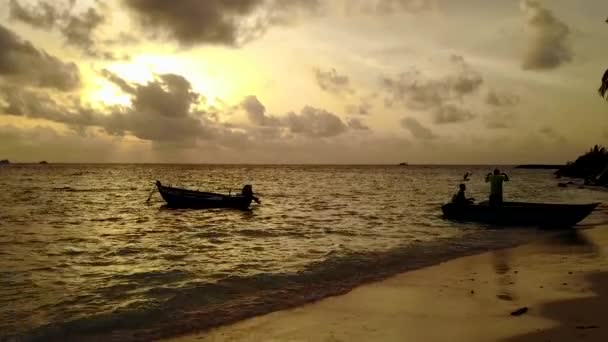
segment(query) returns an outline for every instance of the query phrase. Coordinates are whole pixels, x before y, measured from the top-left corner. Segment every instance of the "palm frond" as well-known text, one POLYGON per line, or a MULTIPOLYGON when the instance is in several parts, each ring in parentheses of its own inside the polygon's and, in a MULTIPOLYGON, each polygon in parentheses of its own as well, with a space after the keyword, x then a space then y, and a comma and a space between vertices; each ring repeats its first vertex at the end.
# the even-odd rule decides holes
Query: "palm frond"
POLYGON ((599 89, 598 89, 600 96, 605 97, 606 97, 608 101, 608 69, 607 69, 604 74, 601 81, 602 83, 599 89))

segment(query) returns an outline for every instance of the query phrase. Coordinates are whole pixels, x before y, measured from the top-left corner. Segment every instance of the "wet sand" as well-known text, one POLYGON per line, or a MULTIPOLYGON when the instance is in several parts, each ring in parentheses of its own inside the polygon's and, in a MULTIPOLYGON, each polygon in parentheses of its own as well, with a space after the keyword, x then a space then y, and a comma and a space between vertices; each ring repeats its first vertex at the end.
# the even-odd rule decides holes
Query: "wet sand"
POLYGON ((463 341, 608 341, 608 245, 608 225, 592 229, 566 231, 553 238, 524 246, 460 258, 434 266, 401 274, 382 281, 358 287, 344 295, 329 298, 293 309, 271 313, 205 332, 173 338, 171 342, 208 341, 463 341), (528 308, 521 316, 510 314, 522 308, 528 308))

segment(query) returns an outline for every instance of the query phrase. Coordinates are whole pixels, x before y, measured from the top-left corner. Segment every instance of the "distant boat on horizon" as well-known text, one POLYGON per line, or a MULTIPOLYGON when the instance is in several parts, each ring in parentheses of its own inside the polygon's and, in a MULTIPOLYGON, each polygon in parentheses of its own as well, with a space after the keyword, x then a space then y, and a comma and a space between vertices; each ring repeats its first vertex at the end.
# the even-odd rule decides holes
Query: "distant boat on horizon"
POLYGON ((0 164, 10 164, 9 160, 7 159, 2 159, 4 160, 0 160, 0 164))
POLYGON ((402 162, 397 165, 401 166, 406 166, 409 164, 406 162, 402 162))
POLYGON ((48 164, 48 162, 43 160, 44 161, 40 161, 39 164, 48 164))

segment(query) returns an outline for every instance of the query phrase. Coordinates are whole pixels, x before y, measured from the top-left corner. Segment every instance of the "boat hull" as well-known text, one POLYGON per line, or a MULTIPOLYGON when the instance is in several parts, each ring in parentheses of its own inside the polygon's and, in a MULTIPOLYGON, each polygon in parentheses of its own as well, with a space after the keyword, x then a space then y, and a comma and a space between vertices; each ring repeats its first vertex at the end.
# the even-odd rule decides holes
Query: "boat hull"
POLYGON ((244 210, 248 209, 253 198, 237 195, 226 195, 214 193, 195 191, 171 187, 165 186, 157 182, 158 191, 169 207, 178 208, 193 208, 200 209, 223 208, 230 208, 244 210))
POLYGON ((514 202, 505 202, 502 206, 494 207, 487 204, 461 205, 449 203, 441 207, 445 218, 455 220, 467 221, 485 223, 495 225, 520 226, 559 227, 571 227, 585 218, 596 208, 599 203, 583 204, 549 204, 514 202))

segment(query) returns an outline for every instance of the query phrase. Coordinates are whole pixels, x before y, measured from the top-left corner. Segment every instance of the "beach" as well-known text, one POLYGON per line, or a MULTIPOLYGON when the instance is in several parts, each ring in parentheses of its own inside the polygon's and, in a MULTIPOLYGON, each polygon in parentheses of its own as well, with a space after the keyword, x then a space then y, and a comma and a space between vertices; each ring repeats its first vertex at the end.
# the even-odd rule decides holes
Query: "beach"
POLYGON ((167 340, 172 342, 239 341, 500 341, 608 341, 608 319, 605 315, 608 299, 608 226, 603 225, 590 229, 566 231, 555 236, 514 248, 502 249, 471 256, 462 257, 433 266, 400 274, 375 283, 360 286, 343 295, 329 298, 293 309, 271 313, 205 332, 183 336, 167 340))

